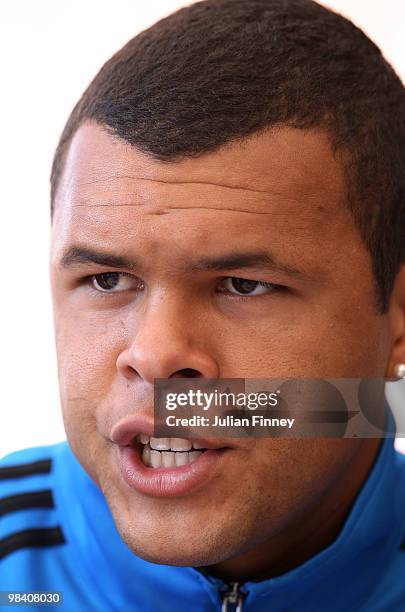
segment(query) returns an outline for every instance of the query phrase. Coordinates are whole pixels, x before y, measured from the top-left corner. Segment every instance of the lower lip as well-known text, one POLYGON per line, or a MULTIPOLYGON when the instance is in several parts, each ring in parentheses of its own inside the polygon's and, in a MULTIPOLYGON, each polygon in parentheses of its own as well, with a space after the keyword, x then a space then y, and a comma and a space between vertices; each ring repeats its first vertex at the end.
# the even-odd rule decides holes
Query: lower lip
POLYGON ((191 463, 181 466, 170 468, 152 468, 145 465, 142 461, 140 455, 140 449, 132 446, 118 447, 118 458, 121 475, 128 486, 140 493, 157 497, 170 497, 186 495, 206 484, 213 476, 227 449, 207 450, 191 463))

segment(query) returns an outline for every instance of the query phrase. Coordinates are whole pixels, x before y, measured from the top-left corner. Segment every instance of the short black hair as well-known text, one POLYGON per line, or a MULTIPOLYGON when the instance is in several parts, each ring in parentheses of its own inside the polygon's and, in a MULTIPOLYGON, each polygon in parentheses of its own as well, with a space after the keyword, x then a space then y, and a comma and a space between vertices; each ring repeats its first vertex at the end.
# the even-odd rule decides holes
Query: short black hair
POLYGON ((213 151, 225 144, 279 124, 303 129, 319 127, 327 130, 334 155, 339 150, 346 152, 345 170, 347 178, 348 204, 363 241, 371 256, 376 284, 377 307, 382 314, 387 311, 396 275, 405 260, 405 98, 403 85, 376 45, 358 28, 345 18, 310 0, 205 0, 179 10, 133 38, 104 65, 84 93, 70 115, 55 152, 51 175, 51 214, 69 143, 79 126, 87 120, 96 121, 110 132, 157 160, 171 162, 213 151))

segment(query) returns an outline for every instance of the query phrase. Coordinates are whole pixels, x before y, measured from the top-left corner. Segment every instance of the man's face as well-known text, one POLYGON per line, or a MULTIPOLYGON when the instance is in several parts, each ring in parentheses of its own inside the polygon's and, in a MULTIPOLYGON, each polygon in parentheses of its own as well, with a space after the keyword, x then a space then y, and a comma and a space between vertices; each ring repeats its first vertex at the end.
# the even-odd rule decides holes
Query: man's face
POLYGON ((276 536, 300 521, 343 473, 362 444, 360 440, 316 439, 308 440, 257 438, 222 441, 226 448, 197 485, 177 494, 153 494, 130 487, 120 473, 120 447, 111 439, 114 428, 134 414, 149 422, 153 417, 153 379, 194 375, 210 378, 361 377, 385 375, 390 343, 388 318, 375 312, 375 290, 371 261, 347 210, 345 184, 340 163, 333 156, 326 136, 320 131, 304 131, 285 128, 244 140, 198 158, 169 163, 154 161, 93 123, 80 127, 70 147, 55 204, 51 253, 51 270, 61 401, 68 440, 77 458, 105 495, 122 538, 138 555, 159 563, 210 565, 238 555, 276 536), (98 263, 72 257, 72 247, 123 258, 128 262, 122 270, 116 261, 98 263), (266 284, 243 283, 240 279, 259 281, 266 284))

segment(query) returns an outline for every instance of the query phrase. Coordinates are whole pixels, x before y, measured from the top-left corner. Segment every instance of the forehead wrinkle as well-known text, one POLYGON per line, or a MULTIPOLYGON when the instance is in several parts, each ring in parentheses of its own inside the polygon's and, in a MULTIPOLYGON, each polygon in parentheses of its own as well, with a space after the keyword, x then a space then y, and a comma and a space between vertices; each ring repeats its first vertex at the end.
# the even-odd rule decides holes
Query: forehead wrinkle
POLYGON ((142 207, 148 205, 156 210, 146 211, 146 215, 166 215, 172 211, 183 210, 209 210, 221 212, 238 212, 248 214, 262 215, 275 214, 274 204, 281 212, 284 207, 298 206, 300 215, 304 214, 306 208, 305 216, 322 215, 341 212, 341 205, 331 207, 327 202, 336 194, 328 192, 324 193, 308 188, 303 192, 303 185, 298 185, 298 194, 288 193, 281 189, 256 189, 233 186, 205 181, 182 181, 158 180, 134 176, 129 174, 115 174, 103 178, 78 181, 71 191, 71 195, 68 199, 72 208, 91 207, 121 208, 142 207), (154 185, 158 191, 154 193, 153 187, 149 189, 144 188, 140 185, 131 189, 130 185, 119 185, 119 179, 144 182, 154 185), (198 186, 204 186, 209 189, 224 188, 229 189, 230 200, 220 192, 204 193, 201 189, 195 192, 198 186), (205 202, 214 201, 217 197, 224 205, 213 206, 205 205, 205 202), (190 205, 179 205, 176 201, 190 199, 190 205), (165 193, 159 189, 158 185, 166 185, 169 191, 165 193), (181 189, 178 193, 170 194, 171 188, 177 188, 181 189), (97 187, 93 192, 91 188, 92 184, 97 187), (168 204, 170 200, 174 200, 173 205, 168 204), (107 187, 102 188, 103 182, 107 187), (235 197, 230 196, 234 193, 235 197))
POLYGON ((89 180, 91 181, 84 181, 78 185, 88 185, 97 184, 105 182, 110 182, 116 179, 127 179, 139 181, 151 182, 160 184, 187 185, 205 185, 214 186, 227 189, 245 191, 256 193, 265 193, 270 194, 269 190, 264 190, 256 189, 246 186, 229 185, 224 183, 220 183, 209 181, 187 181, 183 180, 181 181, 161 179, 156 179, 119 174, 115 174, 104 178, 89 180))
MULTIPOLYGON (((144 213, 147 215, 163 215, 170 214, 171 211, 180 210, 189 211, 193 211, 197 210, 226 212, 242 213, 258 215, 270 215, 275 213, 261 211, 257 211, 235 208, 220 207, 188 206, 171 206, 166 208, 160 208, 144 213)), ((72 205, 72 208, 79 208, 83 207, 94 208, 105 208, 145 206, 147 204, 141 203, 134 203, 130 204, 124 203, 108 203, 104 204, 96 203, 78 203, 72 205)))
MULTIPOLYGON (((169 195, 162 193, 154 194, 148 191, 144 193, 139 189, 131 193, 126 187, 125 193, 115 190, 108 193, 80 194, 77 187, 69 199, 72 208, 86 207, 90 208, 95 207, 143 207, 147 206, 158 208, 158 212, 152 211, 146 214, 160 214, 178 210, 204 210, 237 212, 255 214, 275 214, 274 204, 281 212, 284 206, 299 206, 300 215, 306 212, 306 214, 312 216, 314 212, 329 215, 341 211, 341 206, 337 210, 327 205, 325 198, 319 198, 319 194, 309 193, 296 196, 275 190, 257 192, 261 197, 245 198, 233 198, 227 202, 225 197, 219 199, 224 201, 224 205, 212 206, 207 203, 216 199, 212 194, 207 198, 206 194, 196 193, 180 193, 176 195, 169 195), (172 200, 176 201, 187 199, 198 201, 193 204, 182 206, 176 203, 172 205, 164 202, 172 200), (257 211, 258 206, 266 209, 257 211)), ((209 182, 203 185, 212 186, 209 182)))

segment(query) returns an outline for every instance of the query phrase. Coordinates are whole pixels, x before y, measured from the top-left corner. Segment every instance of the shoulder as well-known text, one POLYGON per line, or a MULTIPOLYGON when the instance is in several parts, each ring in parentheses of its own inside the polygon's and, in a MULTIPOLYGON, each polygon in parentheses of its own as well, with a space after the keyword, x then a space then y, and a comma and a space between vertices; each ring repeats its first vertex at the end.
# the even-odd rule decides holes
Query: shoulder
MULTIPOLYGON (((66 441, 53 445, 33 447, 15 451, 0 459, 0 498, 10 494, 26 493, 38 491, 43 486, 47 486, 52 482, 54 475, 56 459, 67 446, 66 441)), ((2 515, 6 514, 6 509, 3 499, 2 507, 2 515)))
POLYGON ((392 555, 386 559, 385 571, 376 579, 376 587, 367 603, 365 610, 372 612, 400 611, 405 610, 405 582, 403 579, 405 572, 405 514, 404 510, 405 506, 405 454, 395 451, 396 477, 394 481, 395 494, 396 514, 398 518, 398 530, 393 523, 392 530, 388 529, 385 536, 392 539, 392 555))
MULTIPOLYGON (((62 604, 47 604, 48 610, 83 610, 90 611, 102 609, 94 582, 78 559, 77 550, 72 542, 72 533, 69 529, 70 514, 77 505, 70 495, 70 486, 80 472, 77 468, 67 441, 58 444, 24 449, 11 453, 0 460, 0 582, 2 591, 26 592, 30 594, 44 593, 62 597, 62 604), (61 496, 62 488, 66 494, 61 496)), ((22 605, 22 609, 33 609, 33 605, 22 605)))
POLYGON ((0 460, 0 562, 13 553, 22 549, 52 546, 64 542, 64 537, 59 523, 60 519, 55 505, 54 494, 55 470, 56 459, 68 444, 63 442, 58 444, 24 449, 10 453, 0 460))
POLYGON ((15 479, 18 480, 23 474, 44 473, 49 472, 49 468, 45 469, 45 465, 39 466, 28 466, 28 464, 50 461, 60 447, 67 443, 62 441, 61 443, 52 445, 32 447, 14 451, 6 455, 0 459, 0 481, 15 479))

